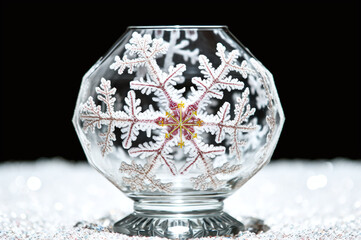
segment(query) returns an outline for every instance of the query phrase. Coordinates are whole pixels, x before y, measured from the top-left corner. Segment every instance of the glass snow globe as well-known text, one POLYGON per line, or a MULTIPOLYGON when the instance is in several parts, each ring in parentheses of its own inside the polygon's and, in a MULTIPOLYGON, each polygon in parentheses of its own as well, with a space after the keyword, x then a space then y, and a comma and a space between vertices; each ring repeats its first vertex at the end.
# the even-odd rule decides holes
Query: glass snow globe
POLYGON ((244 225, 223 211, 223 200, 232 194, 269 162, 280 135, 285 119, 271 73, 232 35, 226 26, 131 26, 115 44, 83 77, 73 117, 73 123, 89 163, 125 194, 134 201, 134 212, 114 225, 114 231, 129 235, 156 236, 171 238, 183 238, 232 235, 244 230, 244 225))

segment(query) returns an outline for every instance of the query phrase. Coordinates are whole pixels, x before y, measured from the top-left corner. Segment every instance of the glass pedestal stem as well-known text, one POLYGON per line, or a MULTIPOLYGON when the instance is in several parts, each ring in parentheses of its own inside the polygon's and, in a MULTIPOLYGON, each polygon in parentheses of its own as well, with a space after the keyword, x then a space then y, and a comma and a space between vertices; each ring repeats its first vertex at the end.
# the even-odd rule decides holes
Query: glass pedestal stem
POLYGON ((213 236, 229 236, 237 234, 244 229, 244 225, 240 222, 223 211, 223 201, 206 201, 204 202, 171 203, 167 204, 163 203, 149 202, 135 202, 134 207, 135 211, 131 214, 114 224, 114 231, 131 236, 137 235, 146 236, 153 236, 164 237, 172 239, 183 239, 213 236))

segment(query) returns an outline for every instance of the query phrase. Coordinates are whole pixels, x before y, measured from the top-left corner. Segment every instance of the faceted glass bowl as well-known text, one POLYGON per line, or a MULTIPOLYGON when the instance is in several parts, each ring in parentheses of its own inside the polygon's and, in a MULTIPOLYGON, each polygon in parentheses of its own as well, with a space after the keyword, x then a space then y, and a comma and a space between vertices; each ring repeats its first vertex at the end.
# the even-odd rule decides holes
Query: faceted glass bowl
POLYGON ((182 238, 232 234, 244 229, 242 224, 222 211, 223 201, 268 163, 276 145, 285 119, 271 73, 231 34, 226 26, 143 26, 128 28, 126 32, 116 43, 84 76, 75 109, 73 122, 89 163, 129 197, 135 201, 133 214, 115 224, 114 230, 129 235, 160 236, 171 238, 182 238))

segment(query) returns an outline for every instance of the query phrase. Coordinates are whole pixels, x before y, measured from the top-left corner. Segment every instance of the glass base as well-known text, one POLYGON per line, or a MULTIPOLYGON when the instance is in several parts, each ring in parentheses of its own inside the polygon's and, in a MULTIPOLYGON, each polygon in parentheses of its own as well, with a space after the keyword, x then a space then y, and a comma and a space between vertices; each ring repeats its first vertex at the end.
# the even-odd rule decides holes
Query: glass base
POLYGON ((198 214, 194 215, 175 214, 169 215, 151 215, 135 212, 122 219, 114 224, 113 231, 131 236, 155 236, 173 239, 183 239, 214 236, 229 236, 238 234, 241 231, 246 230, 243 224, 223 211, 218 211, 203 215, 198 214))

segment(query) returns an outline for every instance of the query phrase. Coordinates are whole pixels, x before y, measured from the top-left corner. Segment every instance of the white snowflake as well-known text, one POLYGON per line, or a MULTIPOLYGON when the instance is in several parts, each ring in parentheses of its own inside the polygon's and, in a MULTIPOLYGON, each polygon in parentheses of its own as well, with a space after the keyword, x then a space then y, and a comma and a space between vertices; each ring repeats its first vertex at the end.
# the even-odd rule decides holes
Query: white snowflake
POLYGON ((240 73, 246 79, 251 70, 244 59, 239 66, 236 61, 239 55, 237 49, 228 53, 222 44, 218 42, 216 55, 220 58, 221 63, 217 68, 213 67, 207 57, 203 55, 198 55, 199 68, 204 77, 193 77, 192 82, 195 86, 191 88, 191 95, 186 99, 183 95, 186 89, 176 89, 175 86, 184 80, 182 75, 186 68, 185 64, 170 65, 166 72, 157 65, 156 58, 165 54, 169 46, 162 38, 152 39, 150 35, 134 33, 129 43, 125 45, 127 52, 122 58, 115 56, 115 62, 109 67, 121 74, 128 68, 128 73, 132 73, 141 67, 146 68, 147 74, 142 77, 136 77, 130 83, 131 89, 128 93, 122 110, 115 111, 114 106, 116 89, 112 88, 109 80, 101 79, 100 87, 96 88, 97 97, 105 106, 105 111, 101 111, 101 105, 96 105, 91 96, 80 108, 84 131, 101 129, 99 145, 103 156, 112 151, 113 143, 116 139, 114 132, 116 127, 121 129, 122 144, 131 157, 144 159, 148 162, 143 165, 133 162, 129 164, 123 161, 119 170, 126 175, 123 179, 124 184, 129 186, 131 190, 138 191, 146 190, 155 191, 171 192, 172 183, 163 183, 155 176, 155 170, 161 166, 167 167, 172 175, 185 174, 195 165, 202 170, 202 174, 192 179, 194 189, 204 190, 211 188, 216 190, 224 186, 225 181, 219 180, 218 175, 225 175, 234 173, 240 169, 240 164, 232 165, 228 162, 218 167, 213 167, 213 159, 225 153, 226 147, 203 143, 200 135, 203 131, 215 135, 215 142, 220 143, 227 138, 230 142, 229 153, 241 162, 242 154, 241 147, 246 143, 240 139, 241 133, 255 130, 257 126, 247 121, 256 111, 249 104, 249 89, 244 87, 244 83, 238 79, 229 75, 231 71, 240 73), (237 103, 234 108, 234 117, 231 119, 231 103, 225 102, 215 115, 208 115, 205 110, 212 98, 223 99, 223 91, 243 90, 242 95, 237 98, 237 103), (140 100, 136 96, 135 91, 148 95, 152 93, 156 96, 153 100, 158 102, 160 111, 154 111, 152 107, 143 112, 140 106, 140 100), (182 148, 186 158, 184 165, 179 169, 175 167, 173 152, 176 146, 182 148), (155 141, 144 142, 134 148, 132 143, 137 139, 139 131, 143 131, 155 141), (158 129, 159 135, 151 135, 154 129, 158 129))

